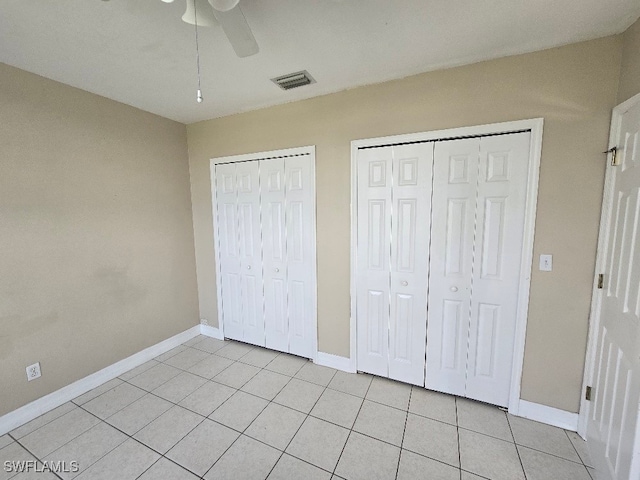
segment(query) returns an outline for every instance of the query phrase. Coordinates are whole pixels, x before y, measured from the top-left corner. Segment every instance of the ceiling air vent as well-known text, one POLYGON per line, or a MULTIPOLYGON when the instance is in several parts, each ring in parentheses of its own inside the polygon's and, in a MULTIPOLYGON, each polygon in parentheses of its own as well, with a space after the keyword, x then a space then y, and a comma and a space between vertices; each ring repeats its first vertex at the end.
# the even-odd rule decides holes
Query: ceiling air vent
POLYGON ((288 90, 317 82, 311 77, 307 71, 301 71, 299 72, 293 73, 285 75, 271 79, 274 83, 278 85, 282 90, 288 90))

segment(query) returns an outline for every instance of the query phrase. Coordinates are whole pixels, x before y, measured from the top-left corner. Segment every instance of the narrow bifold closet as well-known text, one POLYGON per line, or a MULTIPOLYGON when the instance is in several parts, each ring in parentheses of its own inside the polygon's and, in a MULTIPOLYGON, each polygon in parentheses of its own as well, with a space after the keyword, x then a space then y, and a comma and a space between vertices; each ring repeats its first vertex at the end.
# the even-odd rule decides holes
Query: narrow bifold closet
POLYGON ((353 149, 355 165, 355 256, 353 260, 355 300, 357 370, 501 406, 509 406, 514 363, 521 369, 522 349, 524 330, 520 324, 521 342, 517 342, 518 318, 526 320, 535 198, 531 191, 530 170, 531 129, 521 129, 502 133, 455 135, 420 140, 419 136, 361 141, 353 149))
POLYGON ((314 359, 317 348, 316 307, 315 181, 314 167, 315 150, 312 146, 281 151, 213 159, 211 167, 214 206, 219 320, 224 337, 314 359))

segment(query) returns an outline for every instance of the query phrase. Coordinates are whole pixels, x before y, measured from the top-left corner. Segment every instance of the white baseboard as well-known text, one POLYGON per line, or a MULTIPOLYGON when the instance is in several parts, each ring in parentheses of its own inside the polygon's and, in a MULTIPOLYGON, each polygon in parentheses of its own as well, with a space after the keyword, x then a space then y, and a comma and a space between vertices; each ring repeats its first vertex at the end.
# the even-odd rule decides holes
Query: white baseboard
POLYGON ((44 396, 0 417, 0 435, 7 433, 43 414, 61 405, 146 362, 187 341, 201 333, 201 327, 198 325, 145 349, 60 389, 44 396))
POLYGON ((547 406, 520 399, 517 416, 522 417, 561 428, 572 431, 577 431, 579 414, 547 406))
POLYGON ((219 328, 214 327, 207 325, 202 324, 199 326, 200 330, 200 334, 210 337, 215 338, 220 340, 224 340, 224 337, 222 333, 219 328))
POLYGON ((319 365, 333 368, 339 370, 351 373, 356 373, 355 367, 352 363, 351 359, 347 357, 344 357, 322 352, 318 352, 314 363, 319 365))

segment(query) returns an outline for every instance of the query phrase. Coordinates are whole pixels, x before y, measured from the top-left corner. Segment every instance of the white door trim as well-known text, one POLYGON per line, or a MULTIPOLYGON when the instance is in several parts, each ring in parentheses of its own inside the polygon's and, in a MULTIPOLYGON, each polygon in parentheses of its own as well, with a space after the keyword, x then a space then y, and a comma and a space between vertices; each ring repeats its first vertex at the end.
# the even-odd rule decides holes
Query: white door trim
MULTIPOLYGON (((221 297, 222 299, 219 249, 219 238, 216 226, 216 192, 215 169, 216 164, 264 160, 275 158, 309 155, 311 160, 312 190, 312 198, 316 199, 315 176, 315 145, 276 150, 212 158, 210 158, 210 172, 212 207, 212 223, 214 238, 214 246, 216 282, 218 325, 218 330, 220 337, 224 338, 224 330, 221 297)), ((313 342, 314 362, 316 359, 318 350, 317 319, 317 263, 316 240, 316 222, 314 221, 311 226, 313 255, 316 260, 313 264, 312 276, 314 281, 315 289, 312 308, 313 316, 313 342)))
MULTIPOLYGON (((586 400, 584 393, 587 386, 593 384, 598 328, 600 321, 600 314, 603 290, 597 287, 597 277, 599 273, 604 273, 606 265, 606 247, 609 237, 609 232, 607 227, 610 223, 613 203, 612 192, 614 184, 614 178, 612 168, 606 168, 600 224, 596 256, 596 262, 592 290, 592 297, 589 321, 588 339, 585 360, 585 364, 578 421, 578 433, 582 438, 586 439, 588 417, 590 410, 590 402, 586 400)), ((640 102, 640 94, 638 94, 613 108, 608 148, 616 146, 618 134, 621 126, 623 114, 632 107, 640 102)), ((606 156, 607 166, 609 161, 609 155, 606 156)))
POLYGON ((512 369, 509 405, 509 412, 518 416, 520 408, 520 395, 529 300, 537 201, 540 164, 542 146, 543 118, 524 120, 401 135, 357 140, 351 141, 351 245, 350 274, 351 296, 350 335, 350 365, 352 370, 356 370, 356 280, 357 222, 357 153, 359 148, 410 142, 420 142, 474 136, 509 133, 526 130, 531 132, 528 173, 522 260, 520 274, 519 296, 514 345, 514 361, 512 369))

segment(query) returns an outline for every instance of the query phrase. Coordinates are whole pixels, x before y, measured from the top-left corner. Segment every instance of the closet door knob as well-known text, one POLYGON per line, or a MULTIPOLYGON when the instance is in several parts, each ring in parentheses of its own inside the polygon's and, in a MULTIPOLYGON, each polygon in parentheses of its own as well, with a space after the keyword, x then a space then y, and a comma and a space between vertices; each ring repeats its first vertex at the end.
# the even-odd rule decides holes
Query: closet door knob
POLYGON ((453 285, 450 289, 451 292, 456 292, 458 291, 458 287, 454 286, 453 285))
POLYGON ((274 270, 277 274, 279 272, 279 268, 275 268, 274 270))
POLYGON ((248 265, 247 268, 249 270, 251 270, 251 265, 248 265))
POLYGON ((406 281, 402 281, 401 284, 403 286, 407 286, 408 284, 408 282, 406 281))

